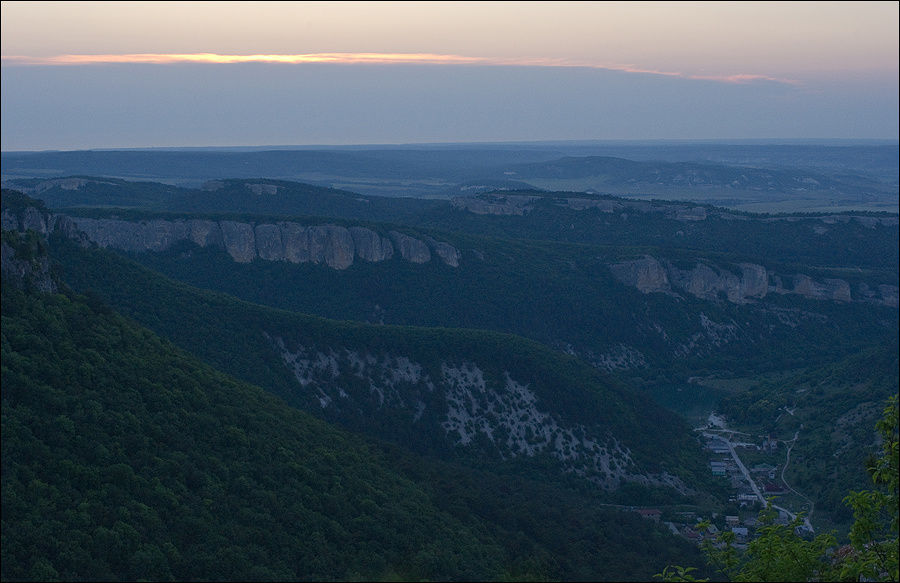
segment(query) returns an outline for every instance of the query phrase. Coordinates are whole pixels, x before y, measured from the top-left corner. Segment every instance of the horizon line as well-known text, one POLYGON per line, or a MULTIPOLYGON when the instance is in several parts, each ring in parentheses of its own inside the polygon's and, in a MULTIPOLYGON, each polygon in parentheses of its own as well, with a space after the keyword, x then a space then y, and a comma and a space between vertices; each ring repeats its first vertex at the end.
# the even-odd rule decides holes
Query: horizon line
POLYGON ((727 75, 701 75, 676 71, 667 71, 644 67, 633 64, 605 63, 558 58, 502 57, 477 57, 449 54, 425 53, 377 53, 331 52, 327 53, 282 54, 256 54, 242 55, 211 53, 138 53, 116 54, 68 54, 40 57, 17 55, 1 56, 2 64, 8 66, 68 66, 114 64, 168 64, 191 63, 225 65, 229 64, 258 63, 291 65, 312 64, 430 65, 510 66, 516 67, 583 68, 604 70, 734 84, 746 84, 756 82, 769 82, 799 86, 801 81, 752 73, 738 73, 727 75))
POLYGON ((375 148, 419 147, 437 146, 518 145, 524 146, 533 145, 619 143, 628 143, 636 145, 671 144, 694 144, 699 143, 724 145, 735 144, 776 145, 825 145, 850 142, 861 143, 883 143, 883 145, 900 145, 900 139, 891 137, 883 138, 797 138, 644 138, 570 139, 461 141, 353 143, 335 144, 267 144, 259 145, 151 146, 119 146, 72 148, 20 149, 0 149, 0 153, 55 153, 93 151, 138 151, 155 150, 166 151, 189 150, 235 150, 239 149, 262 150, 269 148, 275 150, 306 149, 375 148))

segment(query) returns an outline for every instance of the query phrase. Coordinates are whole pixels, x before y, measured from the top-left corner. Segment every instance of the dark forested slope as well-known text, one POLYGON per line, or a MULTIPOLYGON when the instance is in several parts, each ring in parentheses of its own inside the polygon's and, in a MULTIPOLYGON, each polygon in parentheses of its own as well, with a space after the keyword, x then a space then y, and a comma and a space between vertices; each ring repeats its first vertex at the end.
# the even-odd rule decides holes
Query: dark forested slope
POLYGON ((113 312, 96 298, 41 292, 36 282, 53 276, 49 270, 19 268, 41 264, 41 241, 5 234, 2 300, 2 576, 4 580, 180 580, 203 579, 237 580, 448 579, 548 578, 596 580, 645 579, 665 564, 697 552, 632 514, 603 509, 590 497, 555 486, 506 478, 414 456, 394 447, 365 442, 292 408, 259 389, 225 376, 113 312))
POLYGON ((326 579, 383 576, 391 572, 413 577, 490 578, 500 574, 503 558, 498 544, 437 509, 422 489, 387 469, 377 453, 361 442, 279 402, 259 389, 233 380, 186 356, 167 343, 97 305, 61 295, 32 295, 4 284, 2 297, 3 379, 3 516, 3 579, 156 579, 326 579))
POLYGON ((698 448, 682 420, 643 399, 636 392, 578 360, 519 337, 478 330, 402 327, 331 321, 241 302, 223 294, 211 293, 170 281, 106 250, 83 250, 67 241, 59 241, 52 253, 62 263, 65 279, 78 290, 91 291, 147 326, 227 372, 270 389, 291 402, 325 418, 430 453, 446 456, 449 452, 471 459, 514 458, 525 464, 537 453, 554 457, 552 464, 589 477, 608 488, 652 473, 664 481, 668 472, 694 480, 704 474, 698 448), (570 430, 598 443, 584 450, 570 430), (570 440, 573 450, 563 453, 570 440))
MULTIPOLYGON (((557 483, 532 480, 527 474, 481 469, 414 455, 402 448, 355 437, 293 409, 277 399, 208 367, 112 311, 97 295, 75 296, 55 281, 54 270, 71 271, 72 265, 49 265, 44 240, 33 231, 21 235, 4 230, 2 307, 3 401, 2 503, 3 579, 114 579, 327 580, 357 578, 644 580, 668 563, 696 555, 696 550, 634 514, 606 508, 586 489, 580 493, 557 483)), ((222 296, 194 293, 194 306, 176 301, 169 314, 158 303, 156 326, 177 326, 170 318, 177 314, 181 328, 209 343, 226 337, 237 346, 248 339, 234 330, 267 317, 257 311, 216 330, 215 320, 230 321, 222 310, 245 308, 222 296)), ((285 324, 302 338, 330 336, 346 342, 354 333, 328 322, 304 318, 285 324)), ((144 302, 172 300, 187 290, 166 292, 149 273, 121 286, 143 286, 144 302)), ((401 351, 420 340, 396 331, 367 341, 401 351)), ((253 348, 217 355, 240 366, 253 363, 253 348)), ((133 277, 138 271, 119 270, 107 262, 106 277, 133 277)))

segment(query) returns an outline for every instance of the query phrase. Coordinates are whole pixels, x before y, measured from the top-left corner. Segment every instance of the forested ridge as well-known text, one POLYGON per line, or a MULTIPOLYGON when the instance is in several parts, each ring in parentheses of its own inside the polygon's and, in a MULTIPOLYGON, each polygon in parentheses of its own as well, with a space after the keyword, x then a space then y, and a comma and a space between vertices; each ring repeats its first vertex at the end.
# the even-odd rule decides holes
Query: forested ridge
MULTIPOLYGON (((336 321, 245 303, 225 294, 198 289, 168 279, 108 250, 84 250, 64 239, 53 246, 52 256, 60 260, 66 279, 79 290, 90 292, 220 369, 271 390, 290 403, 358 430, 365 430, 423 452, 471 457, 462 450, 449 452, 444 429, 428 430, 426 424, 410 424, 379 406, 362 414, 322 407, 314 393, 299 386, 293 372, 279 358, 267 337, 280 337, 290 344, 317 348, 319 352, 346 351, 372 355, 388 354, 412 358, 436 379, 440 378, 442 365, 449 362, 476 362, 490 378, 502 380, 506 373, 526 381, 547 409, 575 423, 597 425, 628 447, 636 464, 646 472, 668 471, 685 478, 692 487, 695 481, 711 486, 698 445, 683 420, 646 399, 629 386, 575 358, 518 336, 474 329, 374 325, 352 321, 336 321)), ((359 382, 349 362, 339 364, 341 388, 347 391, 359 382)), ((445 414, 439 403, 428 415, 445 414)))
MULTIPOLYGON (((685 506, 721 512, 728 487, 712 477, 686 422, 656 405, 644 387, 688 388, 688 378, 730 386, 719 410, 742 429, 788 437, 800 430, 787 480, 818 501, 817 513, 845 529, 852 517, 843 497, 866 482, 864 458, 877 447, 872 426, 884 396, 897 392, 896 307, 859 302, 830 302, 775 294, 743 304, 679 293, 644 293, 613 278, 609 264, 654 254, 685 271, 702 264, 736 271, 743 261, 764 261, 771 270, 847 280, 851 286, 896 284, 897 228, 883 216, 718 217, 713 211, 705 221, 673 220, 678 204, 652 202, 653 212, 610 213, 566 207, 568 195, 613 200, 583 193, 493 192, 535 197, 536 213, 482 217, 432 201, 395 201, 281 181, 229 180, 192 193, 158 184, 89 179, 86 191, 55 187, 56 205, 74 195, 88 207, 131 198, 133 210, 78 210, 77 214, 133 219, 188 218, 222 204, 230 221, 323 221, 291 214, 300 209, 339 224, 432 235, 460 248, 462 264, 359 261, 342 272, 323 265, 260 261, 237 265, 224 251, 183 242, 162 253, 124 255, 86 243, 62 216, 50 237, 4 231, 3 334, 3 579, 308 579, 485 579, 646 580, 667 565, 701 565, 697 548, 616 505, 685 506), (607 439, 625 444, 641 476, 676 475, 690 486, 684 491, 627 481, 609 492, 546 455, 514 458, 482 438, 466 448, 446 442, 446 431, 426 431, 408 402, 392 409, 372 398, 380 390, 357 368, 359 359, 385 363, 411 362, 433 380, 452 370, 475 370, 486 378, 487 407, 505 382, 518 381, 559 421, 608 430, 607 439), (646 359, 616 377, 596 370, 601 339, 618 338, 645 351, 646 359), (287 356, 324 362, 316 378, 285 367, 287 356), (184 209, 174 214, 140 210, 178 200, 184 209), (20 260, 13 283, 6 268, 9 250, 20 260)), ((4 217, 37 211, 49 227, 50 211, 37 201, 4 189, 4 217)), ((446 411, 421 383, 407 394, 424 398, 427 421, 437 428, 446 411)))
POLYGON ((389 570, 426 577, 442 573, 455 578, 497 577, 502 563, 497 544, 437 509, 421 489, 387 470, 376 452, 361 441, 289 408, 256 388, 233 380, 188 357, 154 335, 109 312, 99 314, 82 301, 59 295, 39 297, 3 286, 3 578, 118 579, 322 579, 381 576, 389 570))
MULTIPOLYGON (((292 408, 258 388, 227 377, 115 313, 98 297, 22 289, 4 275, 2 292, 3 504, 3 578, 21 580, 211 579, 252 580, 380 578, 473 580, 513 578, 566 579, 645 579, 668 560, 697 551, 634 514, 604 508, 595 497, 562 486, 422 458, 393 446, 350 435, 292 408)), ((27 258, 41 253, 39 240, 17 240, 7 233, 5 241, 27 258)))

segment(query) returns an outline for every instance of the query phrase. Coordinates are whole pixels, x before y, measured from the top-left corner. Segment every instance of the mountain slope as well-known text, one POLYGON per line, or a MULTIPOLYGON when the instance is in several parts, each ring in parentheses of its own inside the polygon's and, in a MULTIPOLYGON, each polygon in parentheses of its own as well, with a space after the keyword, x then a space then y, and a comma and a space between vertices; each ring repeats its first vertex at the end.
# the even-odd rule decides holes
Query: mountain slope
MULTIPOLYGON (((312 216, 393 223, 497 237, 548 240, 609 245, 659 246, 699 251, 734 253, 758 261, 763 256, 770 260, 803 265, 896 268, 898 257, 897 213, 827 212, 771 216, 730 211, 704 204, 670 201, 643 201, 611 196, 567 191, 548 192, 508 189, 455 196, 452 201, 381 197, 287 181, 266 179, 216 180, 199 189, 179 188, 160 183, 132 182, 109 178, 70 177, 46 180, 13 180, 8 183, 45 202, 52 208, 81 207, 109 207, 164 211, 170 219, 195 214, 248 214, 280 220, 289 217, 312 216)), ((139 215, 118 212, 123 217, 139 215)))
POLYGON ((116 255, 102 250, 84 251, 62 241, 54 246, 53 255, 66 267, 65 280, 78 289, 92 291, 141 322, 227 372, 269 388, 291 402, 325 418, 430 453, 461 455, 469 459, 516 459, 521 464, 548 454, 553 466, 587 478, 604 488, 615 489, 623 482, 676 485, 677 490, 687 491, 669 473, 702 474, 696 446, 683 423, 584 363, 521 338, 484 331, 397 327, 333 321, 265 308, 171 282, 116 255))
POLYGON ((869 477, 865 470, 867 458, 878 451, 876 421, 881 417, 885 401, 898 393, 898 336, 896 329, 871 347, 824 366, 812 367, 778 381, 758 382, 743 392, 725 398, 719 409, 735 427, 739 427, 753 435, 768 435, 793 445, 791 452, 791 462, 785 474, 785 480, 797 490, 816 501, 814 518, 823 518, 845 529, 852 519, 851 509, 841 501, 850 490, 859 489, 869 477))
MULTIPOLYGON (((394 223, 497 237, 565 241, 609 245, 659 246, 700 251, 733 253, 758 260, 762 255, 771 260, 805 265, 830 266, 895 267, 898 260, 897 213, 827 212, 769 216, 735 212, 705 204, 670 201, 642 201, 611 196, 568 191, 502 190, 456 196, 451 201, 371 196, 295 182, 266 179, 210 181, 203 189, 178 188, 166 184, 130 182, 109 178, 71 177, 46 180, 15 180, 8 183, 35 197, 45 200, 50 208, 83 207, 109 207, 164 211, 172 218, 193 214, 249 214, 274 218, 313 216, 394 223)), ((123 217, 139 215, 118 212, 123 217)))
POLYGON ((775 215, 741 213, 711 206, 679 201, 640 201, 611 196, 576 192, 498 191, 453 198, 454 213, 435 208, 421 218, 419 225, 448 230, 511 238, 549 240, 607 245, 650 246, 705 252, 731 253, 752 261, 766 260, 798 265, 890 268, 895 274, 898 261, 898 219, 896 213, 806 213, 775 215))
POLYGON ((9 181, 9 185, 43 201, 52 208, 78 207, 113 207, 121 209, 140 209, 173 212, 202 212, 211 209, 226 213, 252 213, 343 217, 361 219, 398 221, 419 215, 437 206, 445 206, 446 202, 406 198, 367 196, 344 190, 301 183, 267 179, 228 179, 207 181, 199 188, 188 188, 153 182, 131 182, 116 178, 89 176, 69 176, 50 179, 19 179, 9 181))
POLYGON ((3 579, 218 579, 222 580, 387 578, 486 579, 645 580, 668 563, 696 555, 696 551, 633 514, 603 508, 593 496, 508 473, 497 473, 413 456, 396 447, 366 443, 285 406, 282 402, 207 367, 110 311, 97 297, 38 293, 42 281, 51 277, 34 231, 24 238, 5 230, 3 259, 3 563, 3 579))
POLYGON ((11 579, 285 579, 323 579, 382 576, 391 570, 414 577, 494 578, 501 572, 501 553, 497 544, 435 508, 424 491, 386 468, 378 453, 361 442, 279 402, 259 389, 235 381, 184 355, 167 343, 115 315, 61 295, 31 295, 3 283, 3 456, 3 579, 11 579))
MULTIPOLYGON (((278 393, 292 403, 349 427, 401 443, 413 443, 421 452, 461 455, 469 460, 505 459, 528 465, 546 457, 557 472, 578 476, 611 491, 626 483, 638 483, 687 493, 693 490, 682 479, 694 480, 703 473, 696 444, 681 421, 658 407, 645 405, 639 395, 582 362, 521 338, 479 330, 406 328, 328 321, 295 313, 272 310, 171 282, 109 251, 85 249, 85 241, 69 221, 57 219, 51 239, 53 256, 64 265, 64 279, 76 289, 95 292, 113 305, 225 371, 278 393), (665 436, 650 436, 649 427, 665 427, 665 436)), ((23 226, 30 211, 24 210, 18 224, 23 226)))
MULTIPOLYGON (((778 262, 776 254, 752 256, 686 249, 591 245, 479 237, 420 229, 322 220, 200 216, 177 218, 162 215, 114 216, 92 212, 97 218, 69 214, 67 219, 101 245, 132 252, 131 257, 173 278, 273 307, 334 318, 418 326, 479 327, 520 334, 580 356, 606 370, 657 367, 750 369, 841 354, 896 317, 897 290, 890 252, 874 253, 898 234, 895 226, 837 225, 865 238, 870 266, 852 265, 848 256, 829 263, 830 246, 818 251, 818 265, 778 262)), ((789 233, 806 230, 807 224, 784 222, 786 240, 796 242, 783 252, 797 251, 801 243, 789 233)), ((646 227, 646 217, 630 220, 646 227)))

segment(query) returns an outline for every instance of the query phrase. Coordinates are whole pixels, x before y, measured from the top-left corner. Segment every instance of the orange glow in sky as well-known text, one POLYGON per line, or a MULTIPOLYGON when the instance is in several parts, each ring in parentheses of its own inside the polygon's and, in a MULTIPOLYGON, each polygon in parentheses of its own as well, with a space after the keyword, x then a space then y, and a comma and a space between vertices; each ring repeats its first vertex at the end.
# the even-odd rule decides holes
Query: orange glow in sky
POLYGON ((303 54, 260 54, 240 55, 208 53, 173 54, 153 53, 140 54, 101 54, 63 55, 44 57, 4 56, 3 60, 8 64, 37 65, 75 65, 117 63, 136 63, 165 64, 185 62, 222 64, 255 62, 262 63, 296 64, 317 63, 357 64, 359 63, 390 64, 412 63, 425 64, 445 63, 450 64, 483 64, 491 61, 485 58, 421 53, 416 54, 368 53, 325 53, 303 54))
POLYGON ((746 83, 761 81, 796 84, 796 81, 763 75, 749 74, 718 75, 701 75, 641 68, 634 65, 600 64, 566 59, 504 58, 478 57, 447 54, 419 53, 322 53, 300 54, 263 54, 241 55, 206 53, 172 54, 153 53, 136 54, 98 54, 62 55, 43 57, 13 56, 2 56, 3 63, 9 65, 58 65, 127 64, 162 64, 185 63, 227 64, 240 63, 311 64, 402 64, 459 65, 529 66, 548 67, 582 67, 636 73, 733 83, 746 83))
POLYGON ((898 2, 614 2, 189 2, 23 2, 4 0, 1 43, 4 64, 25 63, 77 64, 103 62, 248 62, 427 63, 581 66, 736 82, 760 79, 804 79, 852 71, 895 75, 898 67, 898 2))

